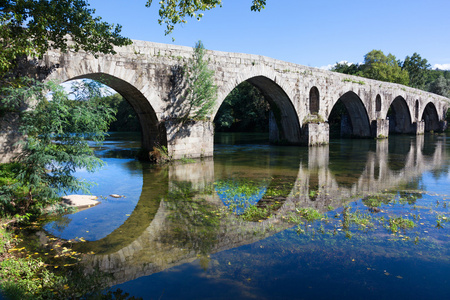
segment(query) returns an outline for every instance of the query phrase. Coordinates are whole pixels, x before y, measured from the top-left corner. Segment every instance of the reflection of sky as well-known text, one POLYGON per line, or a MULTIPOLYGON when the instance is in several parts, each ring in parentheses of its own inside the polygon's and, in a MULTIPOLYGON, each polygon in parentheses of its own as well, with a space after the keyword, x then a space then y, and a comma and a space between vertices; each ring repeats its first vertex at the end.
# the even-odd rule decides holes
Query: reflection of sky
POLYGON ((50 233, 65 239, 70 239, 78 237, 82 237, 91 241, 100 239, 106 236, 117 228, 122 225, 135 208, 141 194, 143 181, 141 169, 130 168, 129 164, 134 159, 103 159, 107 164, 101 169, 94 173, 90 173, 84 170, 79 170, 74 174, 78 177, 96 183, 91 189, 91 194, 99 197, 100 204, 94 207, 72 214, 64 216, 60 222, 56 221, 46 224, 44 228, 50 233), (114 194, 124 195, 124 198, 113 198, 108 196, 114 194), (60 225, 62 224, 69 224, 65 227, 60 225), (104 199, 100 196, 107 197, 104 199))
POLYGON ((446 174, 441 174, 440 176, 436 177, 434 176, 432 172, 427 172, 422 175, 422 179, 425 186, 426 190, 431 191, 432 191, 443 196, 445 196, 450 197, 450 171, 446 174))
POLYGON ((231 206, 238 205, 232 211, 239 215, 244 213, 245 209, 252 205, 257 205, 258 201, 262 199, 266 192, 268 188, 264 187, 259 188, 258 192, 253 194, 249 196, 242 193, 243 194, 230 195, 230 190, 233 190, 233 187, 227 186, 220 188, 216 188, 216 191, 219 197, 225 206, 229 208, 231 206))

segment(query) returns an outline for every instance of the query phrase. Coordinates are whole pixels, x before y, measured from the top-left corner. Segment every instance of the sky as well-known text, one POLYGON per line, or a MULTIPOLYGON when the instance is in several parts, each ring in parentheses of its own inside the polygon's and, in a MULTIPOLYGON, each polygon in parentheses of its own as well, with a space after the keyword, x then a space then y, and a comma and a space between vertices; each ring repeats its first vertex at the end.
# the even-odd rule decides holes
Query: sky
POLYGON ((267 0, 266 8, 260 12, 250 12, 251 0, 223 0, 223 6, 206 12, 201 20, 189 19, 187 23, 176 27, 172 35, 164 36, 165 27, 158 24, 159 0, 154 0, 150 8, 145 7, 146 0, 88 0, 89 4, 104 21, 122 25, 122 35, 133 39, 194 47, 196 41, 201 40, 207 49, 261 55, 294 63, 314 67, 329 67, 338 62, 347 61, 353 63, 361 63, 364 59, 364 55, 374 49, 381 50, 386 54, 390 53, 402 60, 416 52, 430 63, 432 68, 450 69, 450 0, 271 0, 267 0))

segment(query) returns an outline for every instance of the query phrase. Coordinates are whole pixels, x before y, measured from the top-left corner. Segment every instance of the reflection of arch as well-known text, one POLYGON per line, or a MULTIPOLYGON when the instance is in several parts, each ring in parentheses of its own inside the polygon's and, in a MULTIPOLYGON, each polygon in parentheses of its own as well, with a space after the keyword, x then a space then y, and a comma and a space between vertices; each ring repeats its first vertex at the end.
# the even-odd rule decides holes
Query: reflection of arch
POLYGON ((382 107, 381 95, 380 97, 379 93, 376 97, 376 111, 378 111, 376 112, 381 111, 382 107))
POLYGON ((160 144, 163 145, 167 145, 165 130, 161 130, 159 124, 155 111, 144 95, 135 87, 129 83, 117 77, 103 73, 91 73, 67 79, 69 80, 66 81, 86 78, 98 81, 110 87, 116 91, 126 99, 135 111, 141 125, 142 133, 142 147, 145 149, 152 149, 154 145, 160 144))
POLYGON ((437 111, 435 105, 431 102, 429 102, 425 107, 424 111, 422 115, 422 120, 425 121, 425 131, 431 131, 431 130, 435 131, 440 129, 439 119, 437 111))
POLYGON ((389 119, 389 133, 408 133, 412 132, 412 125, 410 112, 407 104, 404 98, 398 95, 391 104, 387 116, 389 119))
MULTIPOLYGON (((347 92, 339 98, 339 99, 335 104, 328 117, 330 120, 330 116, 336 112, 337 103, 342 103, 345 107, 348 113, 348 131, 351 136, 360 137, 370 137, 371 135, 369 118, 365 107, 358 95, 353 92, 347 92)), ((342 130, 341 133, 342 136, 342 130)))
POLYGON ((269 104, 274 117, 274 123, 270 125, 270 131, 271 141, 283 141, 292 144, 299 144, 301 135, 300 123, 295 109, 291 100, 281 86, 280 86, 271 79, 264 76, 256 76, 245 80, 257 88, 258 88, 269 104))
POLYGON ((351 142, 334 143, 329 146, 330 148, 329 163, 328 167, 335 180, 340 187, 350 188, 357 183, 366 168, 368 157, 368 153, 375 150, 375 140, 363 139, 365 140, 355 140, 351 142), (352 160, 351 164, 347 163, 352 160))
POLYGON ((412 146, 409 141, 408 137, 402 137, 400 136, 396 138, 389 139, 388 150, 388 154, 387 165, 389 169, 393 171, 397 171, 404 170, 410 157, 409 156, 412 150, 412 146))
POLYGON ((310 113, 312 114, 316 114, 319 112, 320 106, 320 97, 319 90, 315 86, 311 88, 309 96, 309 101, 310 113))
POLYGON ((159 208, 161 200, 159 197, 167 194, 168 188, 168 178, 165 169, 157 173, 143 168, 143 186, 139 201, 131 214, 121 226, 116 229, 107 236, 97 241, 88 241, 84 243, 73 244, 75 249, 84 252, 94 251, 95 253, 102 254, 113 253, 124 248, 136 240, 148 228, 159 208))

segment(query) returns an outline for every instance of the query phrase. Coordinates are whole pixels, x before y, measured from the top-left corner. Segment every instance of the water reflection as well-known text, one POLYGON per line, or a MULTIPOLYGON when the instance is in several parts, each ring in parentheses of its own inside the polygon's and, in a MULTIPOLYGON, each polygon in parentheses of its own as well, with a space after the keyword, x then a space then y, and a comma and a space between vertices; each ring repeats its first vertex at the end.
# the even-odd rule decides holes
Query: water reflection
MULTIPOLYGON (((287 219, 292 214, 302 208, 314 208, 321 212, 326 212, 361 198, 367 211, 376 212, 369 196, 388 190, 405 189, 417 192, 419 176, 428 170, 439 169, 448 170, 448 160, 445 147, 446 139, 435 137, 432 143, 422 136, 417 138, 406 137, 377 141, 361 140, 348 144, 339 142, 328 146, 306 149, 244 145, 232 147, 225 146, 218 148, 215 158, 188 164, 179 164, 157 168, 146 165, 141 166, 142 188, 137 204, 129 204, 133 209, 123 223, 112 228, 108 235, 77 245, 76 250, 96 253, 86 257, 84 263, 87 269, 98 267, 102 271, 115 274, 110 284, 114 285, 152 274, 199 259, 205 269, 209 263, 208 255, 257 242, 293 226, 287 219), (255 218, 242 218, 243 213, 256 203, 255 218), (237 205, 231 209, 237 213, 230 213, 227 208, 233 203, 237 205), (239 205, 243 200, 246 205, 239 205)), ((75 227, 73 223, 59 225, 67 228, 75 227)), ((58 234, 58 229, 52 228, 54 234, 58 234)), ((90 225, 85 223, 83 229, 90 225)))

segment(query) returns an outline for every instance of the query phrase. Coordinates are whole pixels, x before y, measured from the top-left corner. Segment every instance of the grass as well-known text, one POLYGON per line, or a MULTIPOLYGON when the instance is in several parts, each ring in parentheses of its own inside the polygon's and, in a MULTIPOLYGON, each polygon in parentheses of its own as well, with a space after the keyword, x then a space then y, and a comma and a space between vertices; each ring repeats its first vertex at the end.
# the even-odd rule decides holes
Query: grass
POLYGON ((33 299, 72 299, 81 297, 92 299, 126 299, 128 298, 112 298, 118 295, 122 295, 122 290, 105 294, 101 292, 107 285, 110 276, 95 269, 90 275, 85 273, 83 267, 77 264, 82 254, 74 251, 67 242, 51 237, 46 245, 42 246, 36 239, 40 239, 36 235, 32 238, 16 234, 21 234, 29 229, 0 226, 0 290, 7 299, 18 299, 22 300, 33 299), (26 238, 26 246, 24 241, 26 238))

